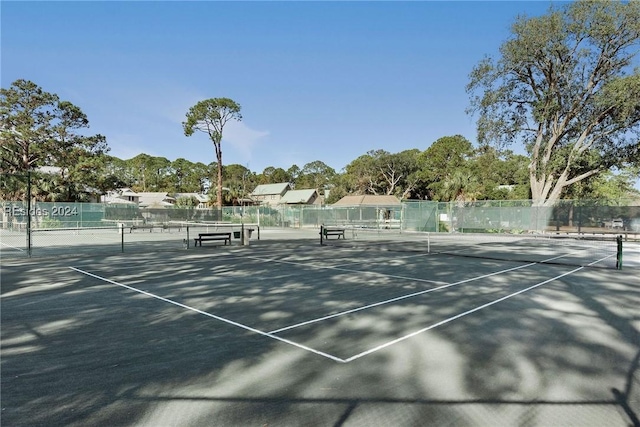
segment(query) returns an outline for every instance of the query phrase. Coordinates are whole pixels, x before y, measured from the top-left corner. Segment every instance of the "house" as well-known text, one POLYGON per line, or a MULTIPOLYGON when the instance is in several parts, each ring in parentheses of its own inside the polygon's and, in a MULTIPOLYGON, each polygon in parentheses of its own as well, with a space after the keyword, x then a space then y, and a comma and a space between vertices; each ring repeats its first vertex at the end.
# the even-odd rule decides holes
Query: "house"
POLYGON ((277 183, 275 184, 266 184, 258 185, 251 194, 251 198, 258 204, 262 205, 275 206, 279 204, 283 196, 291 189, 291 185, 288 183, 277 183))
POLYGON ((390 195, 347 195, 336 202, 331 206, 367 206, 396 207, 400 207, 403 205, 397 197, 390 195))
POLYGON ((107 194, 101 197, 101 202, 109 204, 133 204, 138 205, 140 197, 138 193, 135 192, 128 188, 123 188, 107 192, 107 194))
POLYGON ((139 207, 144 208, 161 208, 174 206, 176 199, 172 197, 166 192, 138 192, 139 198, 139 207))
POLYGON ((302 189, 300 190, 290 190, 285 193, 281 198, 279 203, 282 204, 292 205, 295 204, 297 205, 302 204, 306 205, 319 204, 321 200, 318 193, 316 189, 302 189))

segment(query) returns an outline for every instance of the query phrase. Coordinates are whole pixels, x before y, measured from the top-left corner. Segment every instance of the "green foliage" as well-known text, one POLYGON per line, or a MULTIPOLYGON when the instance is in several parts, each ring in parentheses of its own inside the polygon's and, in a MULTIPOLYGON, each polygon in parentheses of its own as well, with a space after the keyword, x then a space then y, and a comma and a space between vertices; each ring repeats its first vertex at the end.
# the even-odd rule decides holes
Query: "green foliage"
POLYGON ((224 205, 244 205, 249 199, 249 195, 256 186, 257 178, 247 167, 237 164, 233 164, 224 167, 223 192, 223 201, 224 205))
MULTIPOLYGON (((46 166, 57 168, 57 176, 39 178, 56 185, 48 185, 44 181, 38 189, 41 198, 68 200, 75 200, 86 194, 86 187, 96 186, 99 178, 95 172, 100 159, 108 150, 105 137, 101 135, 85 136, 79 132, 89 126, 89 122, 82 110, 68 101, 60 100, 57 95, 47 92, 29 80, 17 80, 8 88, 0 88, 0 135, 2 142, 0 149, 0 173, 24 174, 46 166), (51 188, 49 195, 45 194, 46 188, 51 188)), ((4 198, 16 192, 0 195, 4 198)))
POLYGON ((318 160, 305 164, 299 173, 297 178, 294 183, 296 189, 316 189, 320 194, 324 194, 324 189, 329 186, 336 175, 335 170, 321 161, 318 160))
POLYGON ((559 198, 566 188, 599 173, 629 163, 640 163, 640 149, 637 142, 640 135, 640 71, 629 69, 636 54, 640 31, 640 1, 625 2, 577 1, 569 4, 561 10, 552 9, 545 15, 533 18, 519 17, 512 26, 510 39, 500 46, 500 59, 486 58, 473 69, 467 89, 471 96, 471 112, 478 113, 478 138, 481 144, 490 143, 500 147, 523 141, 529 152, 531 165, 529 179, 533 198, 539 204, 550 203, 559 198))
POLYGON ((293 183, 293 176, 283 169, 282 168, 268 167, 263 170, 263 172, 258 177, 259 184, 266 184, 281 183, 285 182, 289 183, 293 183))
POLYGON ((470 191, 467 180, 471 176, 468 166, 474 151, 471 142, 459 135, 440 138, 417 157, 420 167, 418 175, 424 194, 428 199, 438 201, 452 201, 470 191))
POLYGON ((188 196, 190 197, 178 197, 176 200, 175 207, 178 208, 193 208, 198 206, 199 202, 197 198, 193 196, 188 196))
POLYGON ((419 160, 419 150, 413 149, 397 153, 391 153, 384 150, 372 150, 348 164, 345 169, 345 178, 342 182, 343 187, 350 193, 360 194, 389 195, 394 195, 400 198, 407 198, 414 194, 418 182, 419 160))
POLYGON ((46 92, 34 83, 26 80, 16 80, 9 89, 0 88, 0 130, 2 137, 2 170, 9 172, 23 172, 42 166, 50 166, 67 167, 77 161, 78 157, 101 154, 108 150, 104 136, 98 135, 88 137, 78 134, 76 130, 88 127, 88 119, 80 109, 68 101, 61 101, 57 95, 46 92))

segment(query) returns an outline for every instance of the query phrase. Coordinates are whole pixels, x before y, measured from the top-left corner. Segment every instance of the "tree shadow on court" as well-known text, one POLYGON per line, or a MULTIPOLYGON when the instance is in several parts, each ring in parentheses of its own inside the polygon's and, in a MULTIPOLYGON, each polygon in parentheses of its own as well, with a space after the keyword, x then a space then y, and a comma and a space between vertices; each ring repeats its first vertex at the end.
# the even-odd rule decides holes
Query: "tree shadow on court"
MULTIPOLYGON (((9 426, 220 425, 395 425, 549 425, 578 424, 637 425, 639 338, 633 323, 639 296, 638 287, 608 284, 606 273, 569 277, 429 331, 345 365, 112 283, 119 283, 262 330, 389 298, 393 284, 373 275, 355 279, 346 272, 286 274, 288 266, 249 258, 257 253, 230 255, 214 249, 195 254, 141 255, 137 259, 126 254, 97 260, 78 258, 71 263, 50 261, 2 266, 2 423, 9 426), (70 265, 112 282, 70 271, 70 265)), ((464 293, 453 289, 440 300, 443 305, 426 305, 425 299, 387 307, 373 315, 347 316, 333 323, 321 324, 295 338, 317 347, 346 352, 343 356, 398 338, 429 320, 470 309, 464 293)), ((490 297, 491 288, 480 285, 465 292, 475 298, 490 297)), ((407 282, 403 293, 425 288, 407 282)), ((423 271, 416 265, 406 268, 406 276, 423 271)), ((451 274, 451 266, 434 266, 451 274)), ((306 255, 285 258, 302 262, 306 255)), ((279 257, 273 247, 268 255, 279 257)))

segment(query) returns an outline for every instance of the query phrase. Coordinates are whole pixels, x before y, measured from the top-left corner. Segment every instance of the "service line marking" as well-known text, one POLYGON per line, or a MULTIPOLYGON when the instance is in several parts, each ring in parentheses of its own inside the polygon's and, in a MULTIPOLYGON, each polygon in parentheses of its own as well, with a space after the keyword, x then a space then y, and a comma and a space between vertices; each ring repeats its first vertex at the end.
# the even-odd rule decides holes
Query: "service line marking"
POLYGON ((273 334, 296 328, 329 319, 376 307, 387 304, 429 293, 455 286, 479 280, 485 278, 532 266, 537 263, 530 263, 527 264, 471 278, 420 291, 363 306, 337 313, 310 320, 271 331, 269 333, 273 334))
POLYGON ((207 312, 198 309, 178 302, 167 298, 162 297, 146 291, 127 285, 105 278, 83 270, 73 267, 68 268, 82 274, 125 288, 180 307, 217 320, 249 331, 275 340, 280 341, 315 354, 319 355, 337 362, 345 363, 345 360, 332 355, 292 341, 251 327, 207 312))
POLYGON ((536 288, 553 281, 581 270, 586 267, 578 267, 578 268, 541 282, 493 301, 487 303, 453 316, 409 334, 378 346, 353 356, 345 359, 345 362, 350 362, 357 359, 375 352, 410 338, 427 331, 483 309, 498 303, 536 288))

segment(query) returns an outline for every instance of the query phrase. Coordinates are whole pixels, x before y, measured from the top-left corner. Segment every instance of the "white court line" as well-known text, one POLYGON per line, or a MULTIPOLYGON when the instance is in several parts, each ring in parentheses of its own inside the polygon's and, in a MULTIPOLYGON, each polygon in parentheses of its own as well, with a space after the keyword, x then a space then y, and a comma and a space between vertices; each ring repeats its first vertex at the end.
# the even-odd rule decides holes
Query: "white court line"
POLYGON ((127 285, 102 277, 74 267, 68 267, 75 271, 100 280, 149 296, 160 300, 195 312, 232 325, 275 340, 280 341, 299 348, 341 363, 345 363, 345 360, 332 355, 280 337, 256 329, 204 311, 186 305, 127 285))
MULTIPOLYGON (((485 278, 532 266, 538 264, 542 264, 568 255, 561 255, 555 257, 549 258, 539 262, 534 262, 488 274, 468 279, 421 291, 379 302, 363 306, 342 312, 336 313, 318 318, 312 319, 307 321, 270 331, 269 333, 275 334, 281 332, 303 326, 360 311, 409 298, 440 290, 485 278)), ((610 255, 601 259, 588 264, 590 266, 602 261, 611 257, 610 255)))
POLYGON ((268 332, 273 334, 292 329, 325 320, 345 315, 364 310, 386 304, 421 295, 474 281, 508 272, 535 265, 537 263, 530 263, 524 265, 511 268, 456 282, 443 285, 438 287, 416 292, 387 300, 378 302, 341 312, 306 321, 268 332))
POLYGON ((579 267, 575 269, 558 276, 551 278, 522 290, 513 293, 493 301, 448 318, 429 326, 399 338, 373 348, 346 359, 345 362, 349 362, 370 354, 385 348, 432 329, 450 322, 457 319, 498 303, 515 296, 536 288, 550 282, 576 272, 585 268, 586 267, 579 267))

